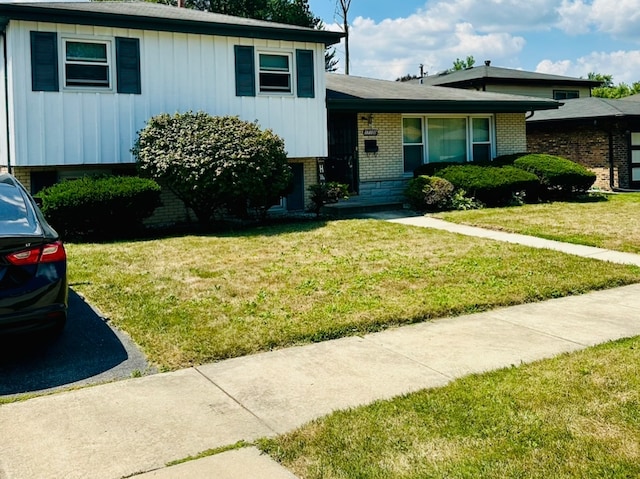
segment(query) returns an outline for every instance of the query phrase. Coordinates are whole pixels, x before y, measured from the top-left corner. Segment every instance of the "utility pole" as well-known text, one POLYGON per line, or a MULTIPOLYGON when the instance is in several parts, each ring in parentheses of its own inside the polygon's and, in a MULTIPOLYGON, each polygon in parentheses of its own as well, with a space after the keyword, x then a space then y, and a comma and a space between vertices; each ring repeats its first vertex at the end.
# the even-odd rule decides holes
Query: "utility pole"
POLYGON ((343 30, 345 34, 345 74, 349 76, 349 66, 350 62, 349 47, 349 38, 348 15, 348 11, 350 7, 351 0, 337 0, 337 6, 339 2, 340 10, 340 15, 343 21, 343 30))

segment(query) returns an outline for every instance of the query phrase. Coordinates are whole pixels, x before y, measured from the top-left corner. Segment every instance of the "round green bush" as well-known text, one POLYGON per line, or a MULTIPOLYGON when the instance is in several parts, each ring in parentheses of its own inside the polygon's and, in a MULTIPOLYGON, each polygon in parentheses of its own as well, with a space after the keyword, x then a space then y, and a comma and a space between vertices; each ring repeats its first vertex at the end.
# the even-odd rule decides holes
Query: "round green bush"
POLYGON ((423 175, 409 181, 404 193, 407 200, 411 208, 417 211, 442 211, 450 208, 455 188, 452 183, 443 178, 423 175))
POLYGON ((595 173, 572 161, 561 157, 544 154, 529 154, 514 160, 514 166, 523 170, 534 174, 539 178, 541 186, 540 194, 543 199, 567 199, 586 192, 592 186, 596 179, 595 173))
POLYGON ((43 214, 52 225, 63 237, 71 239, 89 238, 96 239, 111 239, 131 236, 143 229, 143 220, 151 216, 156 208, 161 205, 161 188, 155 181, 133 176, 102 176, 92 177, 88 176, 78 179, 66 180, 44 189, 35 196, 41 199, 43 214))
POLYGON ((212 116, 203 112, 186 112, 173 115, 163 114, 151 118, 139 134, 132 152, 137 161, 140 174, 157 180, 174 192, 188 207, 192 208, 201 223, 206 224, 229 212, 238 216, 246 216, 249 209, 253 210, 261 217, 265 216, 268 209, 290 190, 292 175, 284 145, 284 141, 270 130, 261 130, 256 123, 243 121, 234 116, 212 116))

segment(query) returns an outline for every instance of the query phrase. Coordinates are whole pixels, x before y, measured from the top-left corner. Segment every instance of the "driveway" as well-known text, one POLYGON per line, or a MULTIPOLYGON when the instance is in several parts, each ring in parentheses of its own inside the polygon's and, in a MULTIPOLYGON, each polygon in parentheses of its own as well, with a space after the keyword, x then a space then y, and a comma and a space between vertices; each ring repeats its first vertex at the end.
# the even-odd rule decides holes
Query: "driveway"
POLYGON ((127 335, 110 326, 94 309, 72 290, 69 291, 69 310, 67 327, 59 338, 52 340, 37 340, 27 337, 12 340, 0 339, 0 396, 28 393, 37 393, 75 386, 99 383, 126 378, 136 375, 156 372, 154 368, 150 368, 144 356, 127 335))

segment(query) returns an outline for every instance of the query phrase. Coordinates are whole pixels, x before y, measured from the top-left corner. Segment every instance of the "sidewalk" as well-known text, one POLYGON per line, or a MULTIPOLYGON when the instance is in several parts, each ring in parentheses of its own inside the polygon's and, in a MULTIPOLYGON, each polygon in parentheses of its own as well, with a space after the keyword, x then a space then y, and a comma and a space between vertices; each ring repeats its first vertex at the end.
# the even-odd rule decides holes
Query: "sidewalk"
MULTIPOLYGON (((0 406, 0 479, 89 478, 114 479, 129 476, 142 478, 291 479, 295 477, 251 446, 167 468, 166 463, 208 450, 286 432, 336 409, 351 407, 426 388, 437 387, 468 374, 525 363, 624 337, 640 335, 640 284, 614 289, 409 326, 372 334, 268 352, 174 372, 121 381, 0 406)), ((640 262, 640 257, 593 251, 559 243, 575 254, 640 262)), ((459 227, 425 217, 393 219, 399 222, 424 226, 459 227)), ((478 234, 504 235, 482 229, 478 234)), ((540 242, 523 236, 519 240, 540 242)), ((516 240, 513 235, 501 240, 516 240)))

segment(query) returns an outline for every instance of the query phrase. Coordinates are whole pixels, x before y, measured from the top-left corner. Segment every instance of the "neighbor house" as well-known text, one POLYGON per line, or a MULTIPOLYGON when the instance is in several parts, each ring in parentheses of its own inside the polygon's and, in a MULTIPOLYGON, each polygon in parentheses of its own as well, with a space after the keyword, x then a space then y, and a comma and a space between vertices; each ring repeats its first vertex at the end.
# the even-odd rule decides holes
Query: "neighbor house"
POLYGON ((588 79, 577 78, 491 66, 490 60, 483 65, 455 71, 449 71, 422 78, 421 83, 425 85, 436 86, 442 86, 481 91, 549 98, 560 100, 591 97, 591 88, 599 86, 601 82, 588 79))
POLYGON ((525 117, 538 110, 557 109, 561 103, 550 99, 437 87, 333 74, 327 74, 327 104, 329 120, 329 156, 324 165, 328 179, 347 183, 364 199, 394 202, 402 201, 404 188, 417 167, 425 163, 488 161, 498 156, 525 151, 527 147, 525 117))
MULTIPOLYGON (((131 151, 138 132, 152 116, 159 114, 202 110, 214 115, 236 115, 270 129, 283 138, 296 181, 294 192, 282 203, 285 208, 300 209, 304 208, 305 184, 316 180, 316 158, 327 156, 327 112, 325 102, 324 52, 326 46, 339 42, 342 35, 338 33, 215 14, 145 2, 82 2, 78 3, 1 3, 0 10, 2 47, 0 101, 0 128, 7 133, 0 136, 0 169, 10 169, 32 192, 60 180, 95 173, 126 173, 135 171, 131 151)), ((185 213, 174 201, 175 211, 164 211, 168 215, 185 213)))
POLYGON ((592 97, 567 100, 559 110, 537 112, 527 120, 527 150, 531 152, 540 152, 562 156, 584 165, 595 172, 597 176, 595 186, 605 189, 640 189, 640 101, 634 98, 617 100, 592 97))

